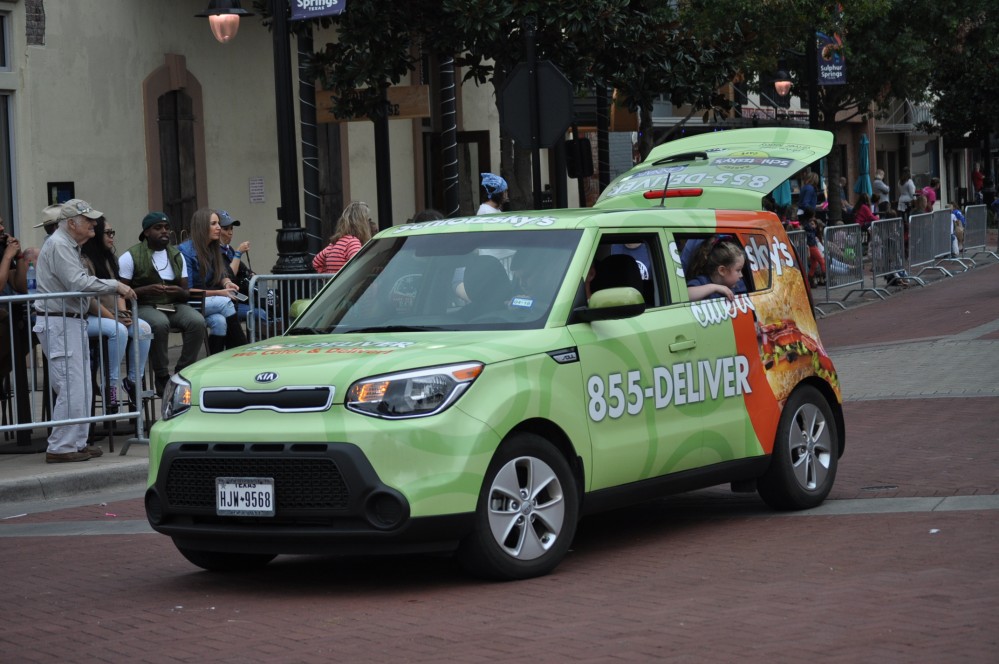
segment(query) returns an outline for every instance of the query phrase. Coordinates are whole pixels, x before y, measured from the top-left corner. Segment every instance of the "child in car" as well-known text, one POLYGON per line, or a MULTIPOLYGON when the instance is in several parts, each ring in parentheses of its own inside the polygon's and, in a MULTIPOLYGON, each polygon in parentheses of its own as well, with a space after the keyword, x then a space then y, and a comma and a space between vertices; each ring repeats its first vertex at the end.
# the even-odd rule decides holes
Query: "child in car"
POLYGON ((700 245, 691 263, 690 277, 687 282, 689 299, 693 301, 723 297, 732 301, 737 293, 746 293, 746 288, 742 278, 742 271, 745 264, 745 252, 737 242, 729 238, 714 237, 700 245))

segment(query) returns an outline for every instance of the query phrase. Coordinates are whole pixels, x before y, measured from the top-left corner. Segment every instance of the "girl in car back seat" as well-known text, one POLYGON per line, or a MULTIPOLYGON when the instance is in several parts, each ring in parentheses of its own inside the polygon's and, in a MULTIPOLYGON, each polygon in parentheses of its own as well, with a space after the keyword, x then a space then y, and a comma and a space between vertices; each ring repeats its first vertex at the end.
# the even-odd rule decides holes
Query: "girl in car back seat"
POLYGON ((742 278, 742 272, 745 262, 745 253, 740 245, 734 240, 717 236, 701 244, 691 262, 690 277, 687 282, 689 299, 695 301, 710 298, 724 297, 731 301, 737 293, 746 293, 746 288, 742 278))

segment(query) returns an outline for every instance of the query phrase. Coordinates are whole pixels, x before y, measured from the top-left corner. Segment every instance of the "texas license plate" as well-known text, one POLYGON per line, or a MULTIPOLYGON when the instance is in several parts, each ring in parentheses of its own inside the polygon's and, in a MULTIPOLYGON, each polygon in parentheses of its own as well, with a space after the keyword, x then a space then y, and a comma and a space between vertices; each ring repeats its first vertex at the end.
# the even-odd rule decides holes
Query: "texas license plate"
POLYGON ((234 516, 274 516, 275 512, 274 487, 274 478, 216 477, 217 515, 234 516))

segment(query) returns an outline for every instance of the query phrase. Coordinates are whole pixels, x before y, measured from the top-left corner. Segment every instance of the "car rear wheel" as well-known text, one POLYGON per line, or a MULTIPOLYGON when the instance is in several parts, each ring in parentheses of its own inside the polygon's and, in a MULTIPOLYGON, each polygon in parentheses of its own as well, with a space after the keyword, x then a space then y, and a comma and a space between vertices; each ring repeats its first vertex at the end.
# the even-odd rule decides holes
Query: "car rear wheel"
POLYGON ((822 503, 830 491, 835 479, 839 455, 836 425, 830 406, 823 395, 815 387, 804 385, 795 390, 787 400, 783 409, 769 468, 757 483, 759 494, 768 505, 779 510, 798 510, 814 507, 822 503))
POLYGON ((180 546, 175 541, 175 545, 181 554, 190 562, 197 566, 209 571, 224 572, 240 572, 258 569, 266 565, 275 558, 277 554, 251 554, 208 551, 198 550, 180 546))
POLYGON ((543 575, 552 571, 567 553, 575 532, 578 518, 579 496, 574 476, 564 456, 549 443, 538 435, 516 434, 501 446, 486 472, 475 515, 475 529, 461 544, 458 554, 463 565, 472 573, 489 578, 505 580, 524 579, 543 575))

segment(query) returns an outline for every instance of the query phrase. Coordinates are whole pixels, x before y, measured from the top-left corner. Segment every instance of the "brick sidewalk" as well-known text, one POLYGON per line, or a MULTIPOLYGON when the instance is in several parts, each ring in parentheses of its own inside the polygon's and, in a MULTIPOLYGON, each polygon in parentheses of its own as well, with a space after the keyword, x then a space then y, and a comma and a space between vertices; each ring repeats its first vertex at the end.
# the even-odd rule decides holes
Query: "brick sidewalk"
MULTIPOLYGON (((40 513, 0 522, 0 552, 5 562, 0 661, 196 662, 217 661, 481 662, 648 661, 994 662, 999 651, 999 574, 993 565, 999 546, 999 508, 893 513, 891 498, 960 496, 991 497, 999 493, 999 431, 995 397, 849 400, 854 387, 846 383, 847 448, 828 505, 861 498, 864 505, 886 505, 881 514, 785 515, 769 512, 754 494, 732 494, 724 487, 668 498, 584 519, 570 555, 552 576, 521 582, 492 585, 467 578, 448 557, 344 559, 287 556, 251 576, 207 574, 184 561, 167 538, 153 534, 45 537, 7 536, 18 523, 51 526, 143 520, 141 499, 40 513)), ((820 320, 821 337, 835 359, 876 343, 889 364, 897 347, 939 339, 932 352, 943 353, 936 376, 947 375, 946 348, 966 339, 965 352, 981 353, 999 321, 999 267, 990 266, 820 320)), ((979 376, 999 377, 999 355, 978 355, 979 376)), ((889 366, 879 380, 890 382, 910 368, 889 366)))

